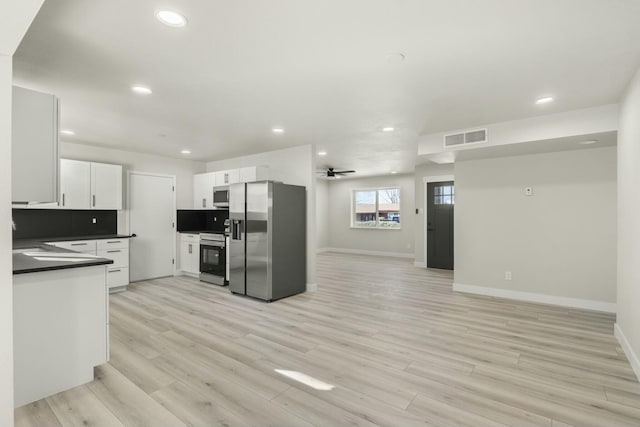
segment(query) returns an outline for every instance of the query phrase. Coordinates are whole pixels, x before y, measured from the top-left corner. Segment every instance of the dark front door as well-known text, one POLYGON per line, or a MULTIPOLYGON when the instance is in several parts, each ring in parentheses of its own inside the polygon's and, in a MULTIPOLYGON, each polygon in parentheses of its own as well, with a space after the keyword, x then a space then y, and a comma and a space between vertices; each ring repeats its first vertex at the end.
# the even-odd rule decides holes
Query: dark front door
POLYGON ((430 268, 453 270, 454 262, 454 219, 455 189, 453 180, 448 182, 443 182, 427 183, 427 267, 430 268))

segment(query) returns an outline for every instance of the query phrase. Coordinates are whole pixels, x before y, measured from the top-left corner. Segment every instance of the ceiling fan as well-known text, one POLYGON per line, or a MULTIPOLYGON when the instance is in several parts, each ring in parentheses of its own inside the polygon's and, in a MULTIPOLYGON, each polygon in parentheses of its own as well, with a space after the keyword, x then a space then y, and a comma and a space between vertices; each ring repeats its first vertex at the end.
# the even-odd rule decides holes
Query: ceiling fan
POLYGON ((349 170, 337 171, 332 167, 327 167, 326 170, 322 170, 318 172, 319 174, 326 175, 327 178, 335 178, 343 176, 351 173, 355 173, 357 171, 353 170, 349 170))

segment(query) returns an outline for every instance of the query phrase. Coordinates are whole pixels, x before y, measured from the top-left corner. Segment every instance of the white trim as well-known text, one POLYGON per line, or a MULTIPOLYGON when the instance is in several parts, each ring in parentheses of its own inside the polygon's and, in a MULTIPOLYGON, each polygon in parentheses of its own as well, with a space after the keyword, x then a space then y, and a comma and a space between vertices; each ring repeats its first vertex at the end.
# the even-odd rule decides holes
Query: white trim
POLYGON ((137 171, 127 171, 127 196, 126 194, 127 205, 125 208, 127 211, 127 234, 131 234, 131 208, 130 210, 131 203, 130 196, 131 176, 134 175, 151 176, 155 177, 170 178, 173 180, 173 215, 172 220, 174 225, 173 242, 172 248, 173 256, 173 276, 175 276, 178 270, 177 267, 178 260, 177 259, 177 233, 174 231, 177 230, 177 203, 176 199, 177 187, 177 179, 176 175, 163 174, 137 171))
POLYGON ((315 292, 318 290, 318 286, 317 283, 307 283, 306 286, 306 292, 315 292))
POLYGON ((518 291, 464 284, 454 283, 453 290, 458 292, 488 296, 529 302, 560 306, 584 309, 610 313, 617 313, 616 303, 558 296, 518 291))
POLYGON ((380 256, 400 258, 414 258, 414 254, 412 253, 389 252, 377 251, 363 250, 359 249, 339 248, 335 248, 332 247, 328 248, 324 248, 326 252, 334 252, 341 253, 356 254, 376 256, 380 256))
POLYGON ((621 346, 635 374, 640 382, 640 360, 633 350, 631 346, 618 323, 615 323, 614 328, 614 334, 621 346))
POLYGON ((197 279, 199 279, 199 274, 188 272, 182 270, 178 270, 176 269, 175 273, 174 271, 174 276, 177 277, 181 276, 185 276, 197 279))
MULTIPOLYGON (((440 182, 455 181, 454 175, 440 175, 438 176, 427 176, 423 177, 423 184, 424 212, 423 230, 424 242, 424 262, 423 262, 425 269, 427 266, 427 250, 428 246, 427 219, 428 215, 427 208, 427 184, 431 182, 440 182)), ((455 245, 454 248, 455 251, 455 245)))
POLYGON ((328 252, 332 249, 331 248, 325 247, 321 248, 317 248, 316 253, 321 253, 328 252))
POLYGON ((415 267, 419 267, 426 268, 426 262, 416 261, 414 261, 414 265, 415 267))

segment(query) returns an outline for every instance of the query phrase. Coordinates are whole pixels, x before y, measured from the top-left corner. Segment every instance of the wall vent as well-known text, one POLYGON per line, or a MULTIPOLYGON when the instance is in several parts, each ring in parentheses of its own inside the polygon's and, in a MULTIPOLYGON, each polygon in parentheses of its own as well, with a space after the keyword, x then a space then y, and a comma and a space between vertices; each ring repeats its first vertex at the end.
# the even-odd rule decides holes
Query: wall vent
POLYGON ((445 135, 444 138, 444 147, 447 148, 461 146, 468 144, 484 143, 487 142, 487 129, 478 129, 465 132, 453 134, 445 135))

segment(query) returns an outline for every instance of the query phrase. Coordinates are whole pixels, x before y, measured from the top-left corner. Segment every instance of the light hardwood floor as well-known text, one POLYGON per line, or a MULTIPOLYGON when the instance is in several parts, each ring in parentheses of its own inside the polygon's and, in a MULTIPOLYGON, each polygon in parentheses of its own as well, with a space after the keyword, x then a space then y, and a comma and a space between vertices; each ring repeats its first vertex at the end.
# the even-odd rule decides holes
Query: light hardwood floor
POLYGON ((640 426, 640 386, 612 333, 614 315, 452 293, 452 273, 415 268, 408 260, 328 253, 318 256, 318 290, 269 304, 228 294, 228 290, 186 278, 167 278, 132 284, 127 292, 111 296, 111 363, 97 368, 95 382, 16 409, 16 426, 411 426, 640 426), (334 386, 330 391, 317 390, 277 373, 275 369, 294 370, 334 386))

